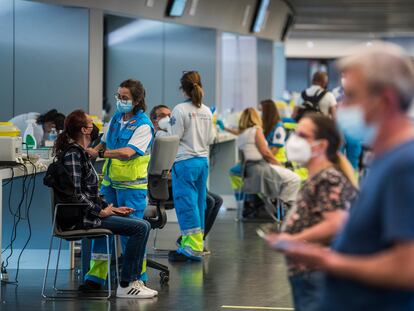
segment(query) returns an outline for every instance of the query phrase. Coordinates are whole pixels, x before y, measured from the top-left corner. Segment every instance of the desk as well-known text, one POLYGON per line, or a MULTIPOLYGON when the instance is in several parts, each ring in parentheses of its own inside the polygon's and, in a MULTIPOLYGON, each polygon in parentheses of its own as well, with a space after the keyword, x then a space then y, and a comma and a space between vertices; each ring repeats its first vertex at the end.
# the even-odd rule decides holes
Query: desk
MULTIPOLYGON (((43 161, 38 163, 35 177, 35 190, 29 216, 32 227, 32 237, 27 247, 22 256, 20 263, 20 267, 30 269, 44 268, 46 261, 52 222, 51 215, 50 190, 43 185, 43 180, 44 174, 50 161, 43 161)), ((11 196, 10 202, 12 210, 16 210, 22 195, 22 191, 24 172, 21 166, 13 167, 13 171, 9 168, 0 168, 0 250, 7 246, 10 242, 10 238, 12 231, 14 218, 8 208, 9 192, 11 196), (14 173, 13 183, 5 185, 12 177, 14 173)), ((25 219, 18 223, 16 239, 13 245, 13 255, 9 260, 8 268, 16 269, 18 256, 26 241, 29 233, 27 220, 25 219)), ((33 178, 34 169, 30 163, 27 164, 28 178, 33 178)), ((69 248, 67 242, 63 248, 63 258, 69 258, 69 248)), ((21 209, 23 216, 26 211, 26 205, 24 201, 21 209)), ((0 259, 4 261, 10 252, 6 251, 0 259)), ((62 261, 63 267, 68 266, 69 262, 62 261)))
MULTIPOLYGON (((51 202, 51 189, 43 185, 43 179, 50 161, 41 161, 35 176, 35 190, 32 203, 30 210, 30 219, 32 230, 32 237, 20 260, 20 268, 25 269, 44 269, 46 264, 49 244, 52 227, 51 202)), ((9 195, 11 184, 4 185, 12 178, 12 172, 10 168, 0 167, 0 250, 7 246, 10 242, 10 238, 13 226, 13 217, 8 208, 9 195)), ((17 260, 21 250, 26 242, 29 233, 27 220, 21 220, 17 229, 17 237, 13 245, 13 255, 9 260, 8 270, 17 268, 17 260)), ((22 188, 24 172, 21 167, 13 167, 14 176, 11 195, 11 205, 13 210, 16 210, 22 194, 22 188)), ((63 240, 60 264, 61 269, 68 269, 71 265, 71 253, 69 243, 63 240)), ((33 176, 34 170, 31 164, 27 164, 29 178, 33 176)), ((9 250, 2 255, 0 253, 0 261, 5 260, 9 253, 9 250)), ((52 264, 56 259, 57 251, 52 251, 52 264)), ((22 206, 22 212, 26 211, 25 202, 22 206)), ((95 166, 101 166, 103 162, 99 162, 95 166)), ((57 239, 55 239, 55 249, 57 249, 57 239)))

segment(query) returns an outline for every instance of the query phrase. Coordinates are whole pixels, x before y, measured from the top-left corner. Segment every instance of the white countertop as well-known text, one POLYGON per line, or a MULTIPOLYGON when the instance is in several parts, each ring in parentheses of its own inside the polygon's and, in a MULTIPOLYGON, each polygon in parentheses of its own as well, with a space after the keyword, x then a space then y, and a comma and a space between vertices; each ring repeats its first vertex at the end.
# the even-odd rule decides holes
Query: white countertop
POLYGON ((216 143, 221 143, 229 141, 232 141, 236 139, 237 137, 236 135, 226 132, 218 132, 215 142, 216 143))

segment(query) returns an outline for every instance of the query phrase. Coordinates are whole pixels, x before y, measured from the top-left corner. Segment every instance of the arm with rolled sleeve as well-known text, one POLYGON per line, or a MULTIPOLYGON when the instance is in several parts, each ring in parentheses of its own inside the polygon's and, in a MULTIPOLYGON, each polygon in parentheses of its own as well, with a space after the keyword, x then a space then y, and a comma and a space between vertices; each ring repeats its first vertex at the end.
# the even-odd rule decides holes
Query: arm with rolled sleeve
POLYGON ((145 154, 152 141, 153 135, 153 134, 152 130, 150 126, 146 124, 144 124, 137 128, 134 132, 127 145, 127 148, 129 148, 135 151, 135 153, 141 156, 145 154))
POLYGON ((140 156, 144 155, 147 149, 152 141, 153 136, 153 132, 150 126, 146 124, 143 124, 135 130, 130 139, 126 147, 113 150, 106 150, 104 154, 105 158, 113 158, 123 160, 127 160, 132 158, 136 156, 136 155, 140 156))

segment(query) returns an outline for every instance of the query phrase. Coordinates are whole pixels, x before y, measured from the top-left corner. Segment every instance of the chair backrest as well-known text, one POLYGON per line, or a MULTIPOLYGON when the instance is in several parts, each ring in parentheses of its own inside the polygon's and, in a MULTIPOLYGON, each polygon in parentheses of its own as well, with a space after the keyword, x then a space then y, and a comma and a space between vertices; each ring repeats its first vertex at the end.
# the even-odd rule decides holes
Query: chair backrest
POLYGON ((81 225, 86 207, 87 207, 87 203, 80 203, 76 201, 71 202, 67 201, 60 201, 59 196, 52 188, 50 193, 51 197, 51 209, 52 223, 54 227, 54 235, 59 236, 63 232, 69 230, 74 226, 81 225))
POLYGON ((159 200, 166 200, 169 198, 168 185, 168 177, 169 175, 177 154, 179 143, 179 136, 163 136, 161 137, 156 137, 153 144, 152 149, 148 172, 148 191, 150 199, 159 200))

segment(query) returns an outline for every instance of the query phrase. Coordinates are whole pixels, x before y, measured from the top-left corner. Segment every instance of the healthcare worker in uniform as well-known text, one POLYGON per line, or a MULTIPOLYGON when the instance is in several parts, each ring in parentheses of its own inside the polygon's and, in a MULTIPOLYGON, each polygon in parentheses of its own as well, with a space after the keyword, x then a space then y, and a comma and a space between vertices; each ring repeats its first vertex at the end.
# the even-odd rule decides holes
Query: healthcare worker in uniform
MULTIPOLYGON (((87 149, 91 156, 105 158, 105 163, 103 169, 103 179, 101 187, 101 193, 107 201, 115 206, 126 206, 136 209, 129 217, 143 218, 146 205, 147 187, 147 170, 150 157, 150 148, 153 140, 154 130, 151 121, 144 113, 146 108, 144 87, 140 81, 130 79, 121 83, 116 94, 116 111, 103 135, 101 144, 92 149, 87 149)), ((86 289, 100 287, 104 284, 107 276, 106 247, 104 239, 97 239, 93 242, 91 268, 85 278, 86 289)), ((141 276, 136 276, 136 280, 147 281, 145 260, 141 276)), ((126 244, 127 238, 122 236, 123 249, 126 244)))
POLYGON ((177 250, 169 253, 169 261, 185 261, 190 260, 201 261, 203 253, 203 243, 206 201, 206 187, 208 172, 209 145, 214 139, 212 116, 210 109, 202 103, 204 93, 199 73, 195 71, 184 72, 181 81, 181 89, 187 98, 185 102, 176 105, 172 112, 169 133, 180 138, 179 148, 172 171, 172 184, 174 203, 182 238, 177 250))

